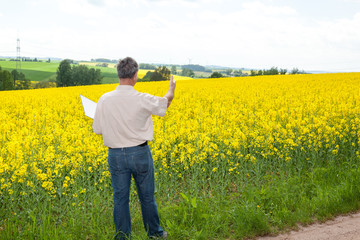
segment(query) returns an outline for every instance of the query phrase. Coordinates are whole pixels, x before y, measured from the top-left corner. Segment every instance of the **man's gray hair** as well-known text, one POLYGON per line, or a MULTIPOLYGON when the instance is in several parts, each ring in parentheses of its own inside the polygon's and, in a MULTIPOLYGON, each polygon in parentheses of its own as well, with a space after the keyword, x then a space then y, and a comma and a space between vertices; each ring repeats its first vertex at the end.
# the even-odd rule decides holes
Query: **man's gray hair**
POLYGON ((118 78, 132 78, 137 71, 138 71, 138 65, 136 61, 132 58, 130 57, 126 57, 118 62, 117 67, 118 78))

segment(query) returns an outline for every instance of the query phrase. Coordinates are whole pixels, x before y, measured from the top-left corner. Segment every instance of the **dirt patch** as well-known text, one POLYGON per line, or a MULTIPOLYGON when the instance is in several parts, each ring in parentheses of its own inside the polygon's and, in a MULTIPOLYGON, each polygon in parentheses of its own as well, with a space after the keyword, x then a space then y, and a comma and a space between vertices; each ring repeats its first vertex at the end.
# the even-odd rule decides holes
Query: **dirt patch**
POLYGON ((276 236, 261 237, 256 239, 259 240, 320 240, 360 240, 360 212, 358 213, 346 216, 341 216, 337 217, 333 220, 328 221, 324 223, 318 224, 314 224, 304 227, 300 227, 298 231, 294 231, 276 236))

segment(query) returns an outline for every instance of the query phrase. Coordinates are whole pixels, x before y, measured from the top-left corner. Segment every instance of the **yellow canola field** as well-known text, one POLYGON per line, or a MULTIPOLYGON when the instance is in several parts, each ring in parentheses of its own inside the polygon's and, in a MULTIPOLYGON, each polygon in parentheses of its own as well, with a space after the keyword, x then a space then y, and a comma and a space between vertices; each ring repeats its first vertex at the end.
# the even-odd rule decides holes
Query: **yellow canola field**
MULTIPOLYGON (((178 81, 175 98, 165 117, 154 117, 154 140, 150 143, 152 150, 158 178, 178 179, 193 173, 201 175, 221 174, 232 175, 243 174, 239 166, 243 162, 257 163, 286 162, 303 160, 308 162, 313 156, 338 159, 349 157, 352 153, 359 158, 360 114, 360 73, 337 74, 299 75, 231 78, 178 81)), ((67 195, 74 197, 86 192, 89 182, 101 189, 109 182, 109 174, 107 168, 107 148, 103 146, 101 136, 95 135, 91 128, 92 120, 84 116, 79 95, 81 94, 95 101, 104 93, 115 89, 117 84, 0 92, 0 195, 8 199, 40 193, 51 197, 67 195)), ((135 90, 161 96, 167 92, 168 82, 137 83, 135 90)))

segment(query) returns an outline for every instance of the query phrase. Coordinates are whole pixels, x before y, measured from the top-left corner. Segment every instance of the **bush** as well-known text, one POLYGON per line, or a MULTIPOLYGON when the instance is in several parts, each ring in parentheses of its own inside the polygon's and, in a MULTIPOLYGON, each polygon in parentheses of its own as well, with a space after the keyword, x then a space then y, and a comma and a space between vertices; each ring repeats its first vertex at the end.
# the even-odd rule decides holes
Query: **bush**
POLYGON ((143 78, 142 81, 160 81, 167 80, 170 78, 170 74, 171 72, 167 67, 163 66, 156 68, 154 72, 150 72, 149 70, 143 78))
POLYGON ((213 72, 210 77, 211 78, 220 78, 224 76, 220 73, 218 72, 213 72))

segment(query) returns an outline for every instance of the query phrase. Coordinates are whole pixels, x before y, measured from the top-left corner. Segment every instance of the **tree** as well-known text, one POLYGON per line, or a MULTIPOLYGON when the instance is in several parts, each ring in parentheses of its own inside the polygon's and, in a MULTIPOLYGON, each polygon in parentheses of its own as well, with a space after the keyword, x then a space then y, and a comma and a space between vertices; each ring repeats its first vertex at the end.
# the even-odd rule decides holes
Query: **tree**
POLYGON ((193 70, 187 68, 183 68, 181 74, 182 76, 193 77, 195 76, 195 74, 193 70))
POLYGON ((293 68, 290 73, 291 74, 305 74, 307 73, 303 70, 299 70, 298 68, 293 68))
POLYGON ((284 69, 280 68, 280 73, 281 75, 285 75, 287 73, 287 69, 284 69))
POLYGON ((101 67, 108 67, 108 63, 98 63, 100 64, 96 64, 96 66, 101 67))
POLYGON ((298 68, 294 68, 291 70, 291 74, 299 74, 299 69, 298 68))
POLYGON ((140 63, 139 65, 139 69, 154 70, 156 69, 156 66, 151 64, 144 63, 140 63))
POLYGON ((30 89, 31 87, 31 80, 26 78, 24 73, 20 72, 15 69, 11 71, 11 74, 13 78, 14 82, 14 88, 17 90, 26 89, 30 89))
POLYGON ((176 75, 177 73, 177 69, 175 65, 172 65, 171 70, 171 74, 172 74, 176 75))
POLYGON ((92 62, 98 62, 113 63, 117 63, 118 61, 117 60, 113 60, 104 58, 99 58, 95 59, 91 59, 92 62))
POLYGON ((102 75, 101 77, 101 70, 99 69, 90 68, 89 71, 90 78, 91 80, 91 84, 101 84, 103 77, 102 75))
POLYGON ((237 77, 238 77, 243 75, 242 70, 235 70, 234 72, 234 76, 237 77))
POLYGON ((211 78, 220 78, 224 76, 220 73, 218 72, 213 72, 210 77, 211 78))
POLYGON ((99 84, 101 83, 102 78, 100 69, 96 69, 92 68, 90 70, 87 66, 83 65, 79 65, 77 66, 73 66, 71 72, 72 86, 86 85, 99 84))
POLYGON ((267 71, 269 73, 266 75, 278 75, 279 73, 278 68, 276 67, 272 67, 271 69, 267 71))
POLYGON ((70 61, 67 59, 62 61, 61 61, 57 70, 57 74, 56 81, 57 87, 70 86, 74 86, 73 82, 72 81, 72 77, 70 61))
POLYGON ((161 67, 156 68, 154 72, 148 71, 144 77, 141 79, 144 81, 160 81, 167 80, 171 77, 170 76, 171 71, 165 66, 161 66, 161 67))
POLYGON ((90 75, 88 71, 88 67, 84 65, 77 65, 79 66, 74 66, 72 67, 71 76, 73 85, 71 86, 84 85, 89 85, 91 80, 90 79, 90 75))
POLYGON ((160 66, 162 67, 157 67, 159 68, 155 69, 155 72, 157 72, 161 74, 163 78, 163 80, 171 79, 170 78, 171 71, 165 66, 160 66))
POLYGON ((229 75, 233 72, 233 69, 226 69, 225 72, 228 76, 229 75))
POLYGON ((13 90, 14 88, 14 81, 10 72, 6 70, 0 70, 0 90, 13 90))
POLYGON ((148 71, 145 75, 141 80, 144 81, 150 81, 151 77, 154 72, 148 71))
POLYGON ((183 70, 184 68, 189 69, 190 69, 194 71, 201 71, 205 72, 206 70, 206 68, 205 67, 200 65, 189 64, 187 65, 183 65, 181 66, 183 70))

